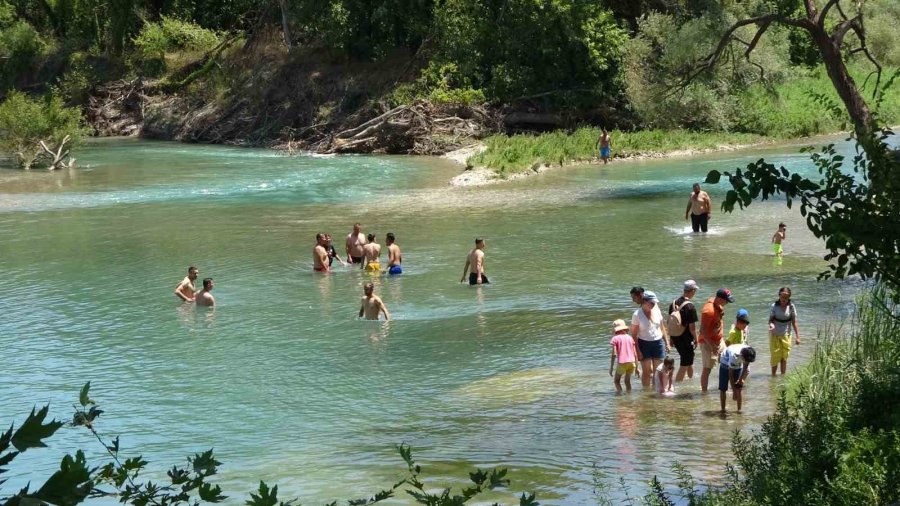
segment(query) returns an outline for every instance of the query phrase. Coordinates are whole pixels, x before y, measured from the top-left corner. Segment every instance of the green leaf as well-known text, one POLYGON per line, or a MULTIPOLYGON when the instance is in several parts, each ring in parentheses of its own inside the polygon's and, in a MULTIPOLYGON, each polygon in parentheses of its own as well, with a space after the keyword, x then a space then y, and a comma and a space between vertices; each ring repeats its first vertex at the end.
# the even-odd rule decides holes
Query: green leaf
POLYGON ((54 420, 46 424, 42 424, 49 410, 49 404, 36 413, 34 408, 24 423, 16 430, 11 439, 12 444, 21 452, 31 448, 47 447, 41 440, 51 436, 60 428, 64 425, 63 422, 58 422, 54 420))
POLYGON ((536 497, 534 493, 527 495, 524 492, 520 498, 519 506, 538 506, 541 504, 534 499, 536 497))
POLYGON ((270 490, 266 483, 261 480, 258 490, 259 494, 250 493, 251 499, 245 502, 245 505, 250 506, 276 506, 278 502, 277 497, 277 485, 270 490))
POLYGON ((200 498, 204 501, 215 503, 220 502, 226 498, 226 496, 222 495, 220 486, 216 485, 214 486, 208 483, 204 483, 199 487, 198 491, 200 498))
POLYGON ((94 484, 91 478, 91 471, 87 467, 84 454, 80 449, 74 458, 68 454, 61 460, 60 470, 56 471, 32 497, 51 504, 62 506, 73 506, 82 502, 94 488, 94 484))
POLYGON ((90 380, 81 389, 79 397, 79 401, 82 407, 85 407, 89 405, 93 405, 96 403, 89 398, 88 394, 90 389, 90 380))
POLYGON ((711 184, 718 184, 721 177, 721 173, 717 170, 713 170, 708 173, 704 183, 711 184))
POLYGON ((196 454, 193 458, 189 459, 195 473, 197 473, 203 476, 210 476, 216 474, 217 470, 217 467, 221 465, 221 462, 217 461, 214 457, 212 448, 201 454, 196 454))

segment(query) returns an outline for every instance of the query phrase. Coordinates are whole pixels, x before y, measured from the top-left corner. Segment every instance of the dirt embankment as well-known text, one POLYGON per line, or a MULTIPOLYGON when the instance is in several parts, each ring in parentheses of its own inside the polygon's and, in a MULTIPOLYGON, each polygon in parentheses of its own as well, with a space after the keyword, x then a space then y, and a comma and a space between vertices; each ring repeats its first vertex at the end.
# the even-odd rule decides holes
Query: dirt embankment
POLYGON ((96 88, 87 107, 87 119, 97 136, 132 135, 158 139, 242 145, 279 147, 284 149, 325 153, 373 153, 442 154, 501 130, 503 125, 497 110, 486 106, 444 106, 423 102, 396 106, 390 98, 391 91, 414 74, 414 59, 406 53, 377 63, 351 62, 313 53, 287 52, 277 47, 264 46, 255 49, 238 48, 221 56, 216 69, 181 89, 174 89, 167 81, 143 79, 112 82, 96 88))

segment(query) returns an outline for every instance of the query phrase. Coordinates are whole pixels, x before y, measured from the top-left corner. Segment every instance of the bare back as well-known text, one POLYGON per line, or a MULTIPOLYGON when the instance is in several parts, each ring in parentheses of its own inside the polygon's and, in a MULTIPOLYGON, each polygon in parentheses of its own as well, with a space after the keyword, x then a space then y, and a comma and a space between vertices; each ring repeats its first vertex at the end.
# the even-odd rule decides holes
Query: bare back
POLYGON ((484 253, 480 248, 475 248, 469 253, 468 260, 471 266, 471 272, 476 273, 484 273, 484 253))
POLYGON ((215 305, 215 300, 211 293, 205 290, 201 290, 197 295, 195 299, 197 306, 202 306, 211 307, 215 305))
POLYGON ((381 249, 381 245, 377 243, 368 243, 363 246, 363 255, 368 262, 378 262, 380 258, 381 249))

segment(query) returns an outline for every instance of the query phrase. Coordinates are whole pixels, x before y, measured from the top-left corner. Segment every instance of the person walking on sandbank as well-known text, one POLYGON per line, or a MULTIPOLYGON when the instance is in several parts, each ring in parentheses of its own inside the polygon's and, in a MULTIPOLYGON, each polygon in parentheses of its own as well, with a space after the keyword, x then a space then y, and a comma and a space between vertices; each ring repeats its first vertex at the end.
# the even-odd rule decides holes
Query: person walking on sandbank
POLYGON ((611 147, 611 139, 608 131, 604 128, 602 128, 596 144, 600 155, 600 157, 604 164, 608 163, 610 157, 611 147))
POLYGON ((690 212, 690 216, 693 232, 701 232, 706 233, 708 229, 708 222, 711 217, 711 200, 707 192, 702 191, 699 183, 694 183, 693 187, 693 191, 690 195, 685 214, 685 220, 687 220, 690 212))
POLYGON ((361 306, 358 315, 361 319, 364 315, 366 320, 378 320, 381 312, 383 313, 386 321, 391 319, 390 314, 384 303, 378 296, 374 295, 374 284, 370 282, 364 285, 364 295, 361 299, 361 306))
POLYGON ((467 272, 468 274, 469 285, 488 284, 490 283, 487 277, 484 273, 484 256, 485 240, 481 238, 475 238, 475 246, 468 255, 464 268, 463 275, 460 282, 465 282, 467 272), (471 266, 471 273, 469 271, 471 266))

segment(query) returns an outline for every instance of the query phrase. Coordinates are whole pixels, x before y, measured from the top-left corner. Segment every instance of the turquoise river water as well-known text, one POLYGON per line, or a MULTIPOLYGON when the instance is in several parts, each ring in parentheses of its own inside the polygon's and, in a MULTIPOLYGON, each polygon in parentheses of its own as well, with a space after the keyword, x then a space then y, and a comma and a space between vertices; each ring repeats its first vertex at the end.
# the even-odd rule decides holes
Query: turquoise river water
MULTIPOLYGON (((707 236, 692 236, 683 215, 690 186, 713 168, 728 170, 763 156, 812 175, 814 168, 795 145, 701 156, 572 167, 501 185, 461 188, 446 185, 460 168, 444 160, 409 157, 285 157, 271 151, 114 139, 93 142, 79 154, 80 170, 55 173, 0 170, 0 350, 0 423, 21 423, 32 406, 50 403, 53 416, 69 420, 81 384, 92 380, 92 396, 105 411, 97 426, 104 436, 120 435, 123 456, 143 455, 155 480, 190 454, 213 447, 223 464, 218 482, 238 505, 261 479, 279 485, 280 495, 316 504, 371 494, 401 478, 405 467, 393 445, 410 443, 432 487, 462 485, 472 467, 509 467, 512 487, 487 498, 508 502, 521 491, 535 491, 544 504, 593 504, 601 487, 625 481, 633 494, 641 494, 654 473, 673 484, 671 465, 679 460, 702 481, 722 479, 733 430, 758 428, 770 411, 783 379, 769 378, 765 318, 780 285, 792 286, 804 341, 790 361, 794 367, 811 354, 818 331, 849 316, 858 282, 816 282, 816 274, 824 269, 822 244, 806 230, 802 217, 779 202, 759 203, 731 216, 717 212, 724 188, 709 186, 716 210, 707 236), (700 395, 698 377, 679 386, 675 398, 657 398, 646 392, 617 397, 608 373, 610 321, 633 313, 628 288, 641 284, 671 302, 687 278, 697 279, 703 300, 721 286, 731 287, 739 302, 727 307, 729 319, 740 306, 751 311, 750 341, 760 349, 743 414, 718 418, 718 395, 700 395), (331 232, 339 246, 355 221, 382 238, 393 231, 404 251, 404 275, 387 279, 340 267, 329 276, 311 272, 311 252, 317 231, 331 232), (179 303, 171 292, 190 264, 215 279, 218 307, 210 312, 179 303), (458 283, 465 257, 475 236, 487 237, 486 270, 493 285, 475 288, 458 283), (356 320, 363 284, 371 279, 396 319, 388 323, 356 320), (775 262, 768 240, 782 219, 789 225, 783 262, 775 262)), ((82 429, 65 428, 43 449, 22 454, 7 475, 7 491, 49 475, 65 452, 84 447, 93 463, 105 462, 101 446, 82 429)))

